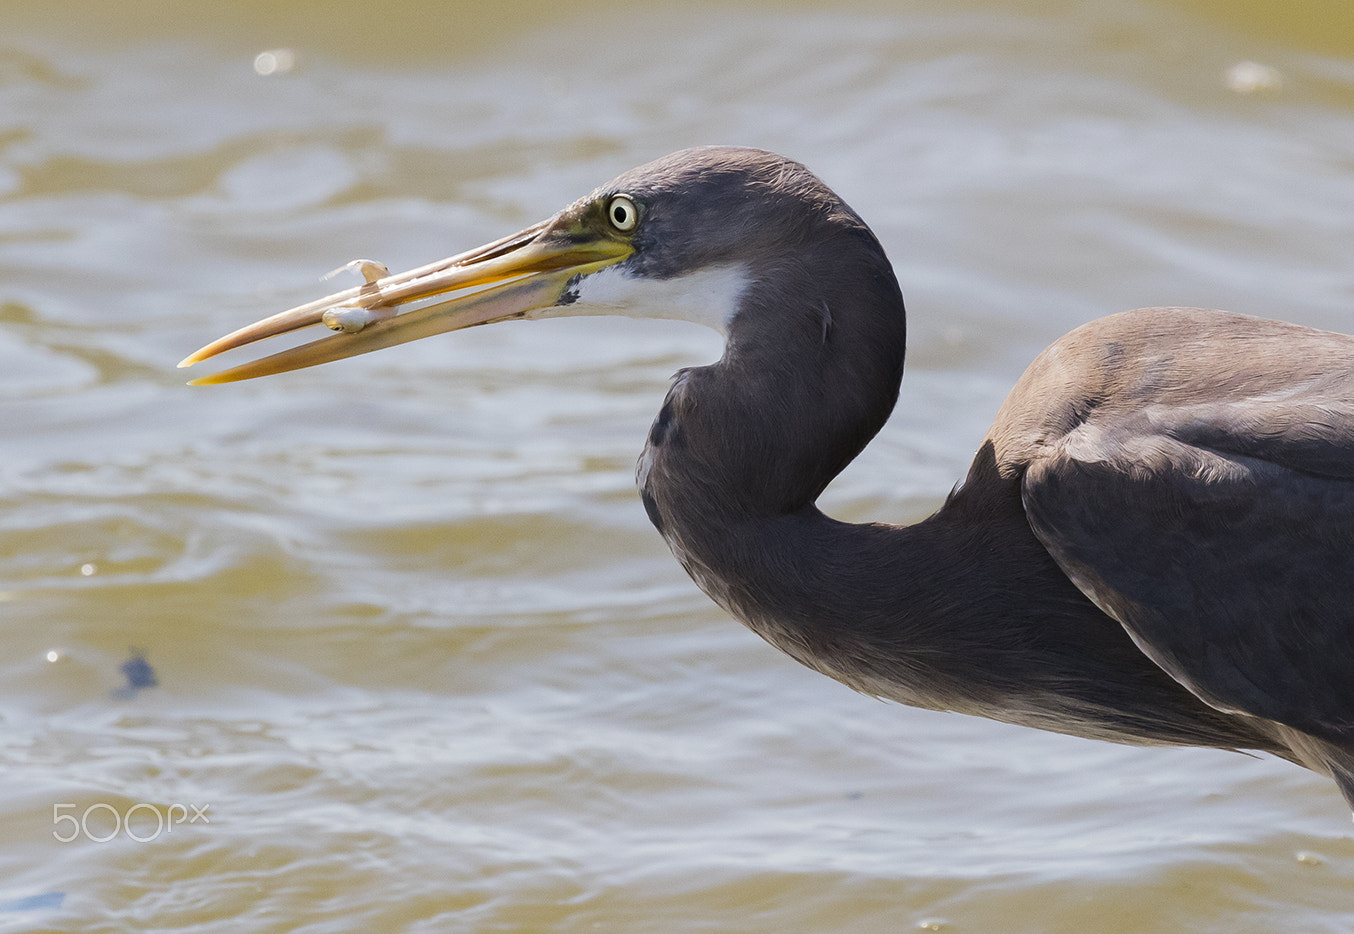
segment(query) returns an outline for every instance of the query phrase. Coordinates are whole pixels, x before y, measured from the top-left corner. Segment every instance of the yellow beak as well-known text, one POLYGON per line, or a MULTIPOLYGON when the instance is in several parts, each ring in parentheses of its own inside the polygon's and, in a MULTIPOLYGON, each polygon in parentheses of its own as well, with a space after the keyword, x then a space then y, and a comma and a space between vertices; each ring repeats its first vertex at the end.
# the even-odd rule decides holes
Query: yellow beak
POLYGON ((188 367, 226 351, 312 325, 325 324, 339 333, 191 381, 189 385, 209 385, 266 376, 338 360, 441 333, 509 319, 542 316, 562 300, 572 280, 628 258, 634 251, 627 240, 592 234, 577 220, 562 214, 508 237, 468 252, 403 273, 376 278, 372 271, 385 272, 377 264, 361 261, 369 282, 297 307, 246 326, 211 343, 184 359, 178 366, 188 367), (441 295, 478 289, 446 300, 400 312, 400 306, 441 295))

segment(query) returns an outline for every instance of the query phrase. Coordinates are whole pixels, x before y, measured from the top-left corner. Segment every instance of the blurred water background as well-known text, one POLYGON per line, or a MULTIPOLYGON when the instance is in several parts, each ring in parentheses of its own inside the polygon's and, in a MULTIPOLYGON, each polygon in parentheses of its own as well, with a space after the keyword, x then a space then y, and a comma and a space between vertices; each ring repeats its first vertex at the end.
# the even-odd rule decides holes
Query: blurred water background
POLYGON ((1285 763, 1219 752, 1123 748, 878 703, 794 665, 714 608, 687 580, 647 521, 633 488, 634 459, 673 370, 718 356, 718 336, 683 323, 580 319, 481 329, 259 383, 192 390, 174 363, 224 331, 331 290, 318 276, 359 255, 405 269, 520 229, 630 166, 695 143, 760 145, 805 161, 867 218, 890 252, 910 307, 909 370, 896 416, 822 501, 840 519, 914 521, 936 507, 962 472, 1006 391, 1039 348, 1084 320, 1137 305, 1200 304, 1354 331, 1354 10, 1343 0, 1105 0, 729 3, 189 2, 9 2, 0 39, 0 755, 0 931, 946 932, 1346 931, 1354 927, 1354 845, 1348 811, 1330 783, 1285 763))

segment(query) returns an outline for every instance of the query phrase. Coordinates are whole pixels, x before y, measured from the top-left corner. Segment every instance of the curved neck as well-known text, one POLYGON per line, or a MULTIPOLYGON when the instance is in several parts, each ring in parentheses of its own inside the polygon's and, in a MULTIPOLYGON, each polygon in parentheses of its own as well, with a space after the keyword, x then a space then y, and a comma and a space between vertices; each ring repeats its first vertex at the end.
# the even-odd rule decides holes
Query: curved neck
MULTIPOLYGON (((780 511, 768 507, 775 498, 750 497, 718 472, 708 473, 689 454, 678 415, 659 415, 641 467, 641 489, 646 508, 680 562, 704 592, 753 631, 800 662, 862 692, 919 707, 963 712, 1028 726, 1113 741, 1269 749, 1274 743, 1245 724, 1205 705, 1138 651, 1122 627, 1097 609, 1067 578, 1031 532, 1021 504, 1019 479, 1000 477, 989 442, 976 460, 965 483, 933 517, 911 526, 843 523, 827 517, 810 503, 780 511)), ((703 401, 694 385, 682 402, 703 401)), ((680 397, 689 373, 673 389, 680 397)))
MULTIPOLYGON (((733 616, 789 656, 861 692, 927 708, 955 710, 1005 719, 1019 719, 1017 695, 1046 691, 1034 667, 1018 661, 1033 645, 1031 632, 1057 630, 1053 619, 1104 618, 1058 571, 1023 521, 1017 485, 987 486, 951 499, 936 515, 911 526, 845 523, 828 517, 811 504, 779 515, 704 502, 707 508, 688 508, 677 491, 651 485, 644 490, 645 503, 675 555, 701 589, 733 616)), ((1116 625, 1110 637, 1132 653, 1130 642, 1116 625)))
POLYGON ((832 230, 817 229, 773 263, 761 265, 731 322, 724 356, 716 365, 680 371, 651 429, 637 473, 645 508, 679 560, 702 589, 734 616, 792 657, 863 692, 918 706, 961 711, 1053 730, 1119 741, 1268 748, 1274 744, 1237 719, 1210 709, 1138 651, 1124 629, 1080 593, 1033 535, 1023 511, 1018 476, 999 471, 990 441, 978 455, 966 481, 935 516, 914 526, 854 525, 830 520, 813 505, 820 493, 881 428, 896 402, 904 360, 905 324, 902 299, 890 265, 869 229, 852 216, 837 216, 832 230))
POLYGON ((900 289, 880 245, 863 223, 805 239, 811 246, 790 254, 772 268, 761 267, 729 324, 724 356, 716 364, 679 371, 651 428, 638 468, 639 489, 650 518, 698 585, 733 614, 771 639, 754 621, 776 615, 757 607, 755 595, 782 593, 781 578, 806 579, 789 569, 805 555, 820 555, 822 548, 782 549, 784 534, 795 540, 835 527, 812 506, 823 489, 865 446, 887 420, 897 399, 905 352, 905 315, 900 289))
POLYGON ((773 268, 760 268, 729 325, 724 356, 716 364, 680 371, 653 425, 641 462, 641 486, 662 510, 748 515, 782 516, 812 504, 829 482, 859 453, 885 423, 897 399, 905 353, 905 315, 901 293, 887 259, 870 231, 862 225, 811 240, 812 249, 792 254, 773 268))

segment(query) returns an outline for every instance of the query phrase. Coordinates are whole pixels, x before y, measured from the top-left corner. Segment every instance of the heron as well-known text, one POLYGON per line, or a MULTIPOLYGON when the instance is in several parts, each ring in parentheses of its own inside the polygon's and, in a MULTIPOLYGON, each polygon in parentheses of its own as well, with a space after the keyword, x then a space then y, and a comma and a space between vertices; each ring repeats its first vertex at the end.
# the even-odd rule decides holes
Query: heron
POLYGON ((865 694, 920 707, 1126 744, 1194 746, 1273 754, 1332 778, 1354 808, 1354 337, 1211 309, 1155 306, 1116 314, 1079 326, 1038 354, 1002 404, 969 469, 934 514, 912 525, 839 522, 815 505, 827 485, 875 437, 896 405, 903 373, 906 323, 902 293, 885 250, 864 220, 804 165, 750 147, 686 149, 628 171, 542 222, 478 248, 398 275, 361 260, 365 283, 256 322, 203 347, 180 366, 309 325, 327 324, 338 333, 191 381, 210 385, 286 372, 449 331, 509 320, 588 315, 676 318, 706 324, 724 334, 723 354, 715 363, 678 370, 648 433, 637 467, 638 490, 649 518, 694 582, 723 609, 790 657, 865 694))

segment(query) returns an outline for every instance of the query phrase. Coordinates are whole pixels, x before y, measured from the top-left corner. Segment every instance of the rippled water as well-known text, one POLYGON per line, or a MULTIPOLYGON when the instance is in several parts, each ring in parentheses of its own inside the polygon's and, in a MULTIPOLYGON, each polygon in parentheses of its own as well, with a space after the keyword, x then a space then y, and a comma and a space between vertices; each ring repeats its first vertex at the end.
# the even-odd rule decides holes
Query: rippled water
POLYGON ((891 254, 910 304, 912 345, 900 408, 880 438, 823 498, 839 518, 908 521, 933 510, 962 471, 1005 392, 1039 348, 1082 320, 1141 304, 1202 304, 1354 331, 1354 18, 1343 3, 1232 4, 924 2, 833 7, 501 4, 481 12, 448 4, 286 6, 237 0, 175 10, 138 2, 17 5, 0 40, 0 597, 7 649, 0 670, 0 930, 369 931, 1343 931, 1354 925, 1354 847, 1347 810, 1330 783, 1283 763, 1217 752, 1122 748, 873 702, 789 662, 710 605, 673 562, 633 493, 633 461, 673 370, 717 356, 717 336, 683 324, 580 319, 482 329, 264 382, 190 390, 172 364, 220 332, 329 290, 317 276, 358 255, 402 269, 519 229, 629 166, 693 143, 734 142, 779 150, 811 165, 870 220, 891 254), (295 55, 290 71, 258 75, 254 56, 281 47, 295 55))

